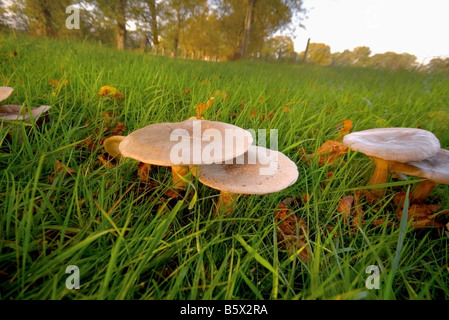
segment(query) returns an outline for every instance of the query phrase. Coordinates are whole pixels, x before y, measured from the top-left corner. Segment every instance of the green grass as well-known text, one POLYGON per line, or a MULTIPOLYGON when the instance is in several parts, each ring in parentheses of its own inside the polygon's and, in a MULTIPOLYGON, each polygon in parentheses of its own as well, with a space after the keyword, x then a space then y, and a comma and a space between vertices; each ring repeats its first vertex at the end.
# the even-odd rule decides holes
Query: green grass
MULTIPOLYGON (((353 153, 333 167, 319 167, 317 160, 308 165, 300 161, 299 147, 312 154, 324 141, 335 138, 338 124, 347 118, 354 122, 353 131, 394 126, 420 127, 435 132, 444 148, 449 148, 449 120, 433 112, 449 109, 449 80, 448 75, 350 68, 327 68, 247 62, 219 63, 179 60, 118 51, 90 44, 0 36, 0 85, 12 86, 16 90, 5 104, 51 105, 50 120, 41 126, 12 123, 0 128, 0 295, 2 299, 384 299, 449 299, 448 234, 429 229, 415 232, 397 219, 391 200, 395 193, 414 185, 416 179, 404 183, 390 180, 384 207, 364 205, 366 224, 353 233, 337 209, 339 199, 366 185, 373 167, 367 157, 353 153), (82 146, 83 140, 104 138, 103 129, 120 120, 127 126, 126 134, 151 123, 182 121, 195 114, 194 106, 206 101, 215 95, 213 106, 205 115, 206 119, 227 122, 247 129, 279 129, 279 149, 297 163, 300 175, 297 183, 282 192, 263 196, 242 196, 235 212, 229 216, 215 216, 213 205, 219 193, 194 180, 187 189, 198 198, 170 199, 163 195, 170 185, 170 172, 164 168, 155 169, 152 175, 157 187, 142 190, 137 182, 137 162, 127 158, 112 169, 98 162, 102 147, 90 150, 82 146), (301 198, 308 192, 309 202, 293 206, 292 211, 307 223, 311 257, 308 264, 279 247, 274 214, 276 206, 286 197, 301 198), (70 265, 79 266, 81 289, 66 290, 66 268, 70 265), (97 94, 102 85, 111 85, 125 94, 123 102, 100 99, 97 94), (368 290, 365 286, 369 264, 380 267, 380 289, 368 290), (57 160, 76 172, 54 174, 57 160), (53 88, 47 81, 68 79, 68 84, 53 88), (115 111, 116 118, 105 121, 102 112, 115 111), (275 110, 274 119, 261 121, 260 116, 275 110), (384 223, 374 227, 373 220, 383 217, 384 223), (259 110, 255 118, 249 117, 253 109, 259 110), (217 94, 216 90, 227 93, 227 99, 217 94), (326 178, 329 170, 335 172, 331 179, 326 178), (291 109, 289 113, 282 112, 285 105, 291 109)), ((449 188, 441 185, 429 199, 448 210, 449 188)))

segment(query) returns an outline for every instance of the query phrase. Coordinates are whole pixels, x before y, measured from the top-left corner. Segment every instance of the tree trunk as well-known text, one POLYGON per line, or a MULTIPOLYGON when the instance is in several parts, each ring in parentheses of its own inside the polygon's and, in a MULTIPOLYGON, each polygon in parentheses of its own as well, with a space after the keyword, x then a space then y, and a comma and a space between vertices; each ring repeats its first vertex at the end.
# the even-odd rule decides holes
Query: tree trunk
POLYGON ((308 61, 307 60, 308 51, 310 43, 310 38, 308 38, 307 44, 305 50, 303 59, 302 63, 304 64, 308 61))
POLYGON ((252 23, 254 11, 256 0, 248 0, 247 5, 245 19, 245 27, 243 35, 243 39, 241 49, 241 59, 246 59, 247 57, 248 51, 251 32, 252 27, 252 23))
POLYGON ((173 51, 174 56, 177 56, 178 47, 179 47, 180 34, 182 26, 182 25, 181 4, 180 2, 178 9, 177 7, 177 26, 175 32, 174 40, 173 51))
POLYGON ((127 0, 118 0, 117 15, 116 36, 116 48, 119 50, 125 50, 126 33, 127 32, 126 27, 126 12, 127 0))
POLYGON ((157 16, 156 1, 154 0, 148 0, 147 3, 148 4, 151 16, 151 28, 153 45, 156 47, 159 45, 159 38, 157 22, 157 16))

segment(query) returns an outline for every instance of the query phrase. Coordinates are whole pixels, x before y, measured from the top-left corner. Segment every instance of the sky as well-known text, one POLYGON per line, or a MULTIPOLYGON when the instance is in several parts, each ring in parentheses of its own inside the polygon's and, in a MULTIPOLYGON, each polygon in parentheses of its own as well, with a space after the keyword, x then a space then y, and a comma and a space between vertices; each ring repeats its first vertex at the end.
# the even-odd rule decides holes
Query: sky
POLYGON ((435 56, 449 57, 449 0, 308 0, 304 0, 304 7, 308 10, 307 17, 302 23, 306 29, 298 29, 297 33, 294 38, 296 52, 304 51, 308 37, 311 42, 328 44, 331 48, 331 52, 341 52, 347 49, 352 50, 358 46, 369 46, 373 54, 390 51, 401 53, 406 52, 417 56, 419 62, 426 63, 435 56))

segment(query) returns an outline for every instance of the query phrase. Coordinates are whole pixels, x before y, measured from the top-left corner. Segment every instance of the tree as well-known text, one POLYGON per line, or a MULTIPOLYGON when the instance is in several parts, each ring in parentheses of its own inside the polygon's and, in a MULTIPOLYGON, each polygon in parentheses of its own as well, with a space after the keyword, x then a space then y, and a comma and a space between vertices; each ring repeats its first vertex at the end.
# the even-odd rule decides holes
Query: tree
POLYGON ((286 29, 294 19, 298 17, 303 11, 301 0, 248 0, 244 1, 238 0, 216 0, 218 14, 221 21, 221 27, 227 47, 231 48, 230 59, 247 58, 257 55, 263 49, 265 40, 271 37, 277 32, 286 29))
POLYGON ((308 62, 313 64, 327 66, 332 64, 332 59, 331 50, 329 46, 325 44, 321 43, 310 43, 309 45, 308 54, 306 58, 308 62))
POLYGON ((426 70, 430 72, 449 72, 449 57, 445 57, 447 58, 434 58, 430 60, 426 67, 426 70))
POLYGON ((141 47, 145 48, 147 43, 150 43, 153 48, 153 52, 157 54, 160 40, 160 28, 161 24, 159 20, 164 19, 165 9, 165 1, 147 0, 129 0, 130 9, 132 13, 132 17, 137 28, 142 35, 141 47))
POLYGON ((60 35, 60 33, 64 31, 65 27, 65 22, 66 16, 65 11, 66 7, 70 5, 70 0, 53 1, 51 0, 18 0, 10 7, 13 13, 15 13, 16 17, 23 19, 30 33, 34 35, 48 37, 56 37, 60 35))
POLYGON ((393 70, 402 69, 410 69, 416 66, 417 57, 413 55, 406 53, 399 54, 394 52, 384 52, 386 53, 375 54, 370 58, 369 65, 378 68, 384 68, 393 70))
MULTIPOLYGON (((186 25, 186 21, 193 19, 204 13, 207 8, 207 0, 167 0, 168 13, 166 18, 164 34, 165 38, 165 45, 171 48, 173 55, 177 55, 182 41, 181 37, 186 33, 183 32, 186 25)), ((191 36, 196 36, 192 34, 191 36)))
POLYGON ((365 46, 361 46, 354 48, 352 52, 352 60, 351 64, 355 65, 356 66, 361 66, 363 67, 368 65, 369 63, 369 59, 371 54, 371 50, 369 47, 365 46))
POLYGON ((282 61, 287 60, 293 57, 294 53, 294 43, 291 37, 287 36, 275 36, 275 37, 267 40, 265 46, 263 50, 263 55, 267 58, 271 60, 275 60, 282 61))
POLYGON ((127 30, 126 27, 127 20, 127 16, 129 13, 128 0, 85 0, 94 6, 96 10, 100 10, 100 13, 94 13, 101 18, 99 22, 100 26, 105 27, 105 26, 110 27, 114 29, 115 43, 116 48, 120 50, 126 49, 125 48, 127 30))
POLYGON ((352 64, 353 62, 353 52, 348 49, 347 49, 342 52, 337 52, 332 54, 332 56, 333 64, 337 66, 347 66, 352 64))
POLYGON ((248 50, 251 33, 253 22, 253 17, 255 8, 256 0, 247 0, 245 18, 243 36, 241 51, 241 58, 246 60, 247 56, 248 50))

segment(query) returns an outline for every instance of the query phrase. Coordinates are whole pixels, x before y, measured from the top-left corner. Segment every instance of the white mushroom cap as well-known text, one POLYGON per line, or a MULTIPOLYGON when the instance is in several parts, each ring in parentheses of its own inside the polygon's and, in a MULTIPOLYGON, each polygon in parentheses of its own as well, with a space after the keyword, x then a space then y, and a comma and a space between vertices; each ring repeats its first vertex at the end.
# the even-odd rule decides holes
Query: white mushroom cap
POLYGON ((431 132, 426 130, 413 128, 380 128, 378 129, 372 129, 350 133, 344 137, 343 144, 354 150, 357 150, 369 156, 383 159, 396 161, 404 163, 411 161, 421 161, 435 155, 441 148, 438 138, 431 132))
POLYGON ((251 133, 237 126, 221 122, 193 119, 180 122, 172 123, 156 123, 137 130, 125 137, 119 146, 120 151, 123 157, 128 157, 146 163, 163 166, 199 165, 203 164, 220 163, 237 157, 245 153, 253 141, 251 133), (179 149, 180 145, 186 146, 189 150, 188 155, 180 154, 175 151, 179 149), (215 150, 211 145, 216 145, 220 146, 220 152, 210 151, 215 150), (215 137, 220 140, 214 141, 215 137), (217 134, 217 137, 212 134, 217 134))
POLYGON ((13 88, 9 87, 2 87, 4 86, 0 87, 0 102, 7 99, 11 94, 14 90, 13 88))
POLYGON ((298 170, 296 164, 285 155, 283 153, 257 146, 251 146, 246 153, 236 159, 234 164, 215 164, 199 166, 196 174, 200 182, 212 188, 220 190, 224 192, 239 194, 266 194, 280 191, 295 183, 298 178, 298 170), (260 154, 268 155, 261 159, 260 154), (271 160, 267 163, 267 159, 271 160))
MULTIPOLYGON (((28 108, 19 105, 5 105, 0 107, 0 120, 29 120, 30 118, 29 112, 28 108)), ((48 111, 52 107, 48 106, 42 106, 34 108, 29 108, 31 110, 31 114, 33 118, 38 118, 42 114, 48 111)))
POLYGON ((408 162, 404 164, 400 163, 393 163, 390 169, 391 171, 428 179, 438 184, 449 184, 449 150, 440 149, 438 153, 434 156, 428 159, 418 162, 408 162))

